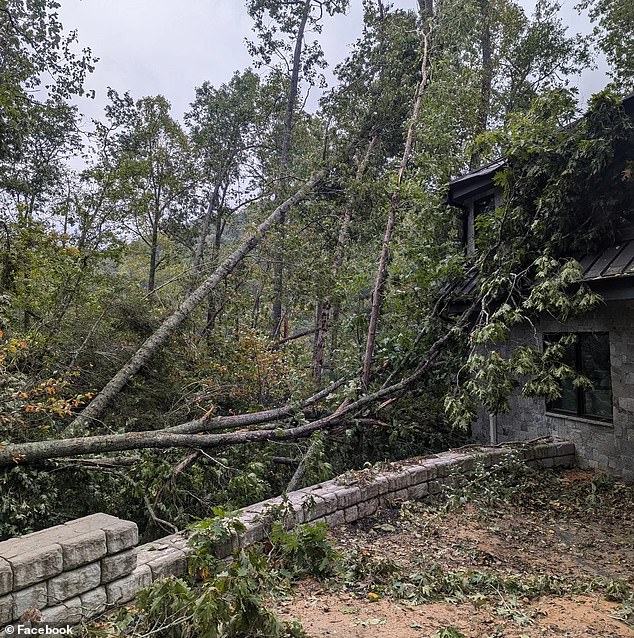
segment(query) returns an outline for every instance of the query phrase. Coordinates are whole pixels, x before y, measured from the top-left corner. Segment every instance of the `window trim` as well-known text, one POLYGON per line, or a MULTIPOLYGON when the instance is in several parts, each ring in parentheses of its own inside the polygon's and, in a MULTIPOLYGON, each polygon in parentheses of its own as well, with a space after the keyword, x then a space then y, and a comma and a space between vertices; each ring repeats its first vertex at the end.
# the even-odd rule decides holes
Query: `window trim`
POLYGON ((614 420, 602 420, 598 418, 593 418, 583 417, 572 414, 552 411, 547 408, 545 414, 546 417, 573 421, 576 423, 582 423, 601 427, 614 428, 614 420))
MULTIPOLYGON (((554 416, 563 417, 599 424, 611 425, 614 421, 614 400, 612 378, 612 368, 610 348, 610 333, 607 331, 570 331, 568 332, 543 333, 543 343, 546 344, 550 338, 555 339, 560 339, 566 336, 574 335, 578 337, 585 336, 602 336, 607 337, 608 347, 610 386, 610 396, 611 416, 600 416, 587 413, 585 409, 585 393, 582 387, 575 388, 577 411, 571 411, 553 407, 546 399, 546 413, 554 416)), ((575 344, 575 371, 579 374, 583 375, 581 355, 581 340, 577 338, 575 344)))

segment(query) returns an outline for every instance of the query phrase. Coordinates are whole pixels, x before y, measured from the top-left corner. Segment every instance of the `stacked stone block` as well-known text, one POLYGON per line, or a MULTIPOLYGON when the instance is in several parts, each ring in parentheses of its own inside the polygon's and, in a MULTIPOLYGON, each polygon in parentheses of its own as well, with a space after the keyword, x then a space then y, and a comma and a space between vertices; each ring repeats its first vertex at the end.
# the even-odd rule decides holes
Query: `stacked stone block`
POLYGON ((108 604, 116 602, 109 592, 136 569, 136 546, 138 542, 138 532, 136 524, 104 514, 96 514, 0 543, 0 626, 20 620, 25 614, 33 615, 43 622, 73 624, 85 617, 94 616, 104 611, 108 604))
MULTIPOLYGON (((45 622, 72 624, 102 613, 104 609, 131 601, 140 590, 159 578, 185 575, 187 568, 187 533, 179 533, 136 547, 138 537, 136 525, 104 514, 97 514, 52 528, 0 543, 0 627, 18 619, 28 609, 40 609, 45 622)), ((238 515, 246 530, 228 541, 215 546, 217 558, 227 558, 233 551, 264 539, 271 512, 283 510, 287 526, 309 522, 326 522, 330 527, 352 522, 374 514, 380 507, 408 500, 416 500, 440 493, 444 486, 460 484, 480 462, 490 467, 513 454, 528 463, 545 467, 571 467, 575 465, 575 446, 571 442, 550 438, 527 444, 517 443, 495 448, 473 447, 390 464, 384 470, 370 469, 337 478, 244 508, 238 515)))
MULTIPOLYGON (((283 507, 286 527, 309 522, 324 522, 331 527, 353 522, 372 515, 382 506, 410 500, 420 500, 440 493, 444 486, 462 483, 479 461, 489 467, 513 455, 530 464, 549 468, 560 467, 571 467, 575 465, 575 447, 571 442, 549 438, 529 444, 511 444, 500 448, 474 447, 391 464, 384 470, 379 471, 372 469, 327 481, 249 506, 240 511, 239 518, 247 530, 215 548, 217 557, 224 558, 240 547, 245 547, 265 538, 268 514, 283 507)), ((153 580, 163 575, 185 573, 187 546, 183 535, 176 534, 143 546, 139 549, 139 565, 149 565, 153 580)))

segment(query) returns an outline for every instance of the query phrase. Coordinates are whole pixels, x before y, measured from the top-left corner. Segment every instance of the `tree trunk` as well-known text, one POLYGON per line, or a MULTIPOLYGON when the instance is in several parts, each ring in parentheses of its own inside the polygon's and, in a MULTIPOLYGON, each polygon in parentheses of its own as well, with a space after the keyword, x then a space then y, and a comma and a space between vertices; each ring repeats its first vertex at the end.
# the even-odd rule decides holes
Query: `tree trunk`
POLYGON ((158 213, 153 220, 150 248, 150 259, 148 281, 148 292, 151 293, 155 290, 155 277, 157 265, 158 241, 158 213))
POLYGON ((220 187, 220 179, 215 186, 212 194, 209 199, 196 247, 192 264, 192 280, 190 292, 194 290, 200 268, 203 263, 205 244, 211 228, 211 222, 217 203, 220 187))
MULTIPOLYGON (((215 327, 215 322, 224 307, 224 303, 223 299, 217 300, 214 291, 208 296, 207 315, 206 323, 202 332, 207 338, 209 344, 211 335, 215 327), (219 308, 216 307, 218 301, 219 308)), ((224 225, 221 213, 222 206, 216 211, 214 241, 211 260, 211 267, 215 268, 219 260, 222 236, 224 229, 224 225)), ((224 202, 226 192, 226 188, 221 201, 224 202)))
MULTIPOLYGON (((480 40, 482 60, 482 70, 480 92, 480 99, 477 112, 476 127, 474 133, 474 139, 478 136, 487 131, 490 112, 491 94, 492 90, 493 70, 491 36, 491 27, 490 0, 478 0, 479 4, 481 24, 480 40)), ((475 149, 471 156, 470 165, 471 170, 475 170, 479 167, 481 159, 479 152, 475 149)))
MULTIPOLYGON (((291 78, 286 108, 279 166, 280 179, 284 179, 289 167, 290 152, 292 137, 294 115, 298 93, 302 50, 304 34, 311 8, 312 0, 305 0, 304 9, 296 37, 291 78)), ((272 326, 271 334, 274 339, 279 335, 282 318, 282 304, 284 285, 285 229, 286 220, 285 213, 281 215, 278 225, 280 233, 279 245, 274 270, 274 295, 271 318, 272 326)))
POLYGON ((308 195, 322 179, 324 173, 318 173, 313 176, 292 196, 275 209, 257 228, 256 232, 242 242, 240 246, 219 265, 212 275, 191 294, 187 298, 177 310, 164 320, 160 327, 147 339, 132 357, 114 376, 76 419, 69 426, 70 431, 81 431, 92 421, 100 418, 109 404, 121 391, 128 382, 153 356, 182 324, 192 312, 235 268, 260 242, 273 225, 279 221, 281 215, 285 213, 308 195))
POLYGON ((319 303, 317 307, 316 326, 316 330, 314 340, 313 365, 313 375, 315 382, 318 386, 321 384, 324 364, 325 344, 331 310, 331 299, 327 298, 319 303))
MULTIPOLYGON (((326 338, 332 311, 332 297, 329 295, 319 303, 316 321, 316 331, 314 343, 313 364, 313 376, 318 386, 321 382, 323 372, 326 338)), ((343 216, 334 253, 334 258, 331 272, 334 286, 344 259, 345 248, 353 213, 353 205, 349 203, 343 216)), ((378 134, 371 138, 365 153, 358 166, 355 178, 356 184, 360 181, 367 167, 373 150, 378 140, 378 134)))
POLYGON ((297 467, 286 488, 285 492, 291 492, 297 490, 300 486, 306 472, 308 464, 314 455, 317 449, 317 441, 312 441, 297 467))
MULTIPOLYGON (((430 25, 431 19, 431 13, 429 18, 424 16, 425 21, 422 32, 423 48, 423 54, 421 66, 421 79, 416 92, 413 111, 408 129, 405 146, 397 176, 396 190, 391 198, 390 204, 373 292, 371 309, 361 379, 363 391, 367 392, 369 385, 376 339, 376 335, 381 308, 383 292, 386 278, 390 244, 396 221, 396 216, 400 203, 400 196, 399 191, 413 148, 415 137, 416 129, 428 80, 429 50, 431 31, 430 25)), ((423 0, 420 0, 422 10, 423 6, 423 0)), ((430 5, 430 0, 425 0, 430 5)))

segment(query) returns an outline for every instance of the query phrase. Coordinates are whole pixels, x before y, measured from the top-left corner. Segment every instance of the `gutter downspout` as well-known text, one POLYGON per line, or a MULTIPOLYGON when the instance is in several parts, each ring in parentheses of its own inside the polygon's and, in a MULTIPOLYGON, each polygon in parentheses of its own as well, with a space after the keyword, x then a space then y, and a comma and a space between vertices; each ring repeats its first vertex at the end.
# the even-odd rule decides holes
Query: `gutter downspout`
POLYGON ((489 439, 490 445, 498 445, 497 428, 497 413, 489 413, 489 439))

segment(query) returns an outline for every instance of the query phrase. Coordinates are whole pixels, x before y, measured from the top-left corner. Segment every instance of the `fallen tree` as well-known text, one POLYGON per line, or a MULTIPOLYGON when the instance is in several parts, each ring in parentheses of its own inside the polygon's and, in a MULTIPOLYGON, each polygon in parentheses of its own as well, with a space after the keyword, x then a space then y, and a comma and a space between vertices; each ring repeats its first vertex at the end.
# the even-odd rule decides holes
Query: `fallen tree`
POLYGON ((176 433, 197 433, 225 429, 237 428, 275 422, 301 413, 310 407, 318 403, 345 383, 345 379, 340 379, 298 404, 290 403, 282 407, 258 412, 234 415, 211 417, 207 416, 165 429, 165 431, 176 433))
POLYGON ((160 327, 144 342, 130 359, 112 378, 77 417, 69 424, 68 431, 73 433, 80 432, 91 422, 99 419, 113 399, 118 395, 128 382, 156 353, 199 305, 242 261, 262 240, 270 229, 294 206, 303 200, 317 185, 324 178, 324 172, 318 172, 311 177, 297 192, 281 204, 259 225, 254 233, 243 241, 194 292, 189 295, 177 310, 164 320, 160 327))
MULTIPOLYGON (((257 413, 197 420, 170 429, 119 434, 68 438, 7 445, 0 449, 0 466, 76 456, 135 450, 180 448, 185 449, 208 449, 257 442, 280 442, 306 438, 318 431, 330 428, 354 417, 375 403, 398 397, 426 373, 451 339, 462 331, 477 305, 473 303, 449 329, 430 346, 425 357, 411 374, 397 382, 352 401, 346 400, 335 410, 328 415, 310 422, 283 427, 279 424, 281 419, 292 414, 291 406, 257 413), (204 429, 243 427, 255 423, 263 424, 269 418, 274 424, 251 430, 242 430, 212 434, 204 433, 204 429)), ((344 383, 340 380, 306 400, 303 405, 314 405, 344 383)))

